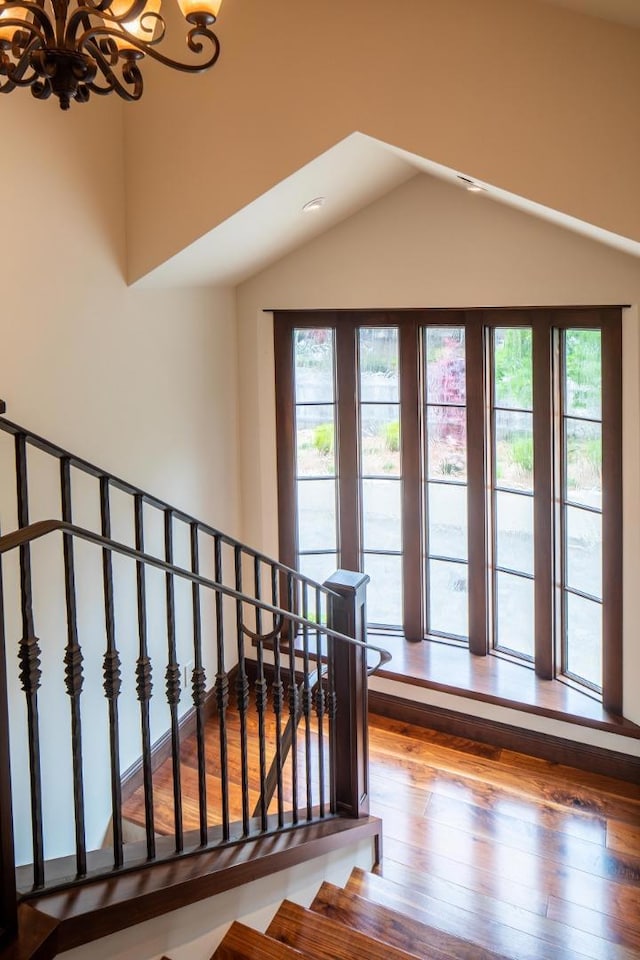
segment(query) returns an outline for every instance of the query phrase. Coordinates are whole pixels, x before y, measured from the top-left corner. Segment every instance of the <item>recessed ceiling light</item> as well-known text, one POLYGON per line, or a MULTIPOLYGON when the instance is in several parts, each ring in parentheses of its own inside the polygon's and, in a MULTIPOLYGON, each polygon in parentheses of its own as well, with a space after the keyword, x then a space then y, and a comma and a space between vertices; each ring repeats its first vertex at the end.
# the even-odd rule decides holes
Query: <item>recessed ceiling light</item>
POLYGON ((463 183, 468 191, 474 193, 480 193, 487 192, 486 188, 476 183, 471 179, 461 175, 458 175, 458 179, 463 183))
POLYGON ((308 202, 303 206, 302 211, 305 213, 318 212, 326 203, 326 197, 318 197, 313 199, 308 202))

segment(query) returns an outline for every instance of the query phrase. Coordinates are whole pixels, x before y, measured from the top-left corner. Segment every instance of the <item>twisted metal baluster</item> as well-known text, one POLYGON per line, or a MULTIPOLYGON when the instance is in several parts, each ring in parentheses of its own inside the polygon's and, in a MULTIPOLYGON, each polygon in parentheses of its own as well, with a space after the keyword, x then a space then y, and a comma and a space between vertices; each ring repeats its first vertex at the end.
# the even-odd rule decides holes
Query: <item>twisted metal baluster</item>
MULTIPOLYGON (((175 835, 176 852, 182 852, 184 845, 182 810, 180 756, 180 738, 178 708, 181 694, 180 671, 176 653, 176 633, 174 579, 172 573, 166 573, 166 599, 168 654, 168 663, 165 676, 166 680, 166 691, 171 717, 172 765, 175 835)), ((165 559, 169 564, 173 564, 173 510, 165 510, 165 559)))
MULTIPOLYGON (((299 694, 296 679, 295 659, 296 659, 295 651, 296 627, 290 620, 288 641, 289 647, 289 686, 288 691, 289 721, 291 732, 291 760, 292 782, 292 821, 295 825, 299 820, 298 808, 298 768, 297 745, 297 724, 299 705, 299 694)), ((294 612, 295 608, 294 601, 294 585, 293 574, 287 573, 287 584, 288 610, 294 612)))
MULTIPOLYGON (((64 657, 66 690, 70 699, 71 719, 73 784, 76 857, 76 872, 78 878, 85 876, 87 871, 85 819, 83 781, 81 709, 81 695, 83 686, 82 651, 78 641, 77 614, 75 582, 75 561, 72 535, 64 534, 63 541, 67 622, 67 644, 64 657)), ((60 464, 62 519, 72 524, 71 462, 68 457, 63 457, 60 464)))
MULTIPOLYGON (((267 831, 266 772, 266 750, 265 717, 268 699, 264 667, 264 654, 262 641, 258 641, 257 648, 257 678, 255 684, 256 705, 258 716, 259 762, 260 790, 260 814, 262 831, 267 831)), ((254 575, 255 595, 256 599, 261 600, 261 569, 259 557, 254 557, 254 575)), ((256 631, 258 635, 262 635, 262 610, 256 606, 256 631)))
MULTIPOLYGON (((116 646, 112 558, 109 550, 103 548, 103 583, 105 607, 105 621, 107 641, 107 648, 103 662, 104 691, 108 701, 109 719, 110 763, 114 865, 117 869, 122 867, 124 861, 123 848, 119 731, 118 699, 121 691, 121 665, 119 653, 116 646)), ((101 526, 102 537, 111 538, 111 519, 109 489, 110 481, 106 475, 100 478, 101 526)))
MULTIPOLYGON (((311 734, 312 697, 310 682, 309 628, 305 623, 303 630, 303 679, 302 708, 305 724, 305 766, 306 788, 307 820, 311 820, 313 807, 312 788, 312 777, 311 754, 312 743, 311 734)), ((308 602, 307 583, 302 581, 302 615, 306 622, 309 613, 308 602)), ((318 676, 320 676, 320 662, 318 662, 318 676)))
POLYGON ((322 612, 322 606, 321 591, 316 587, 315 592, 316 600, 315 605, 317 629, 316 634, 316 652, 318 667, 318 678, 314 696, 318 730, 317 733, 318 755, 319 785, 319 817, 325 817, 325 782, 324 759, 324 718, 326 711, 326 698, 323 679, 322 656, 322 635, 320 631, 322 612))
MULTIPOLYGON (((227 674, 225 670, 224 625, 223 596, 217 591, 215 597, 216 621, 217 669, 215 691, 219 725, 222 825, 223 841, 228 841, 230 837, 229 790, 227 724, 227 711, 229 703, 229 684, 227 674)), ((218 583, 223 583, 223 567, 221 537, 216 535, 214 539, 215 561, 215 578, 218 583)))
MULTIPOLYGON (((280 829, 284 824, 283 766, 282 757, 282 717, 284 702, 284 687, 282 682, 281 671, 280 642, 282 635, 280 631, 275 638, 273 651, 274 661, 274 680, 272 688, 273 694, 273 708, 275 719, 275 742, 276 756, 278 825, 280 829)), ((272 565, 272 600, 273 606, 277 607, 279 603, 278 574, 276 567, 272 565)))
MULTIPOLYGON (((150 701, 152 694, 152 666, 148 651, 146 599, 146 579, 144 562, 136 561, 137 606, 138 614, 139 655, 136 665, 136 691, 140 706, 145 817, 147 856, 149 860, 154 860, 156 854, 154 816, 153 787, 153 772, 151 756, 150 713, 150 701)), ((134 500, 135 522, 135 542, 137 551, 144 552, 143 495, 137 494, 134 500)))
MULTIPOLYGON (((198 760, 198 787, 200 834, 200 841, 203 846, 207 844, 208 836, 205 725, 204 709, 206 694, 206 678, 202 660, 202 635, 200 593, 200 586, 193 582, 192 587, 194 655, 194 667, 192 675, 192 696, 196 717, 196 736, 198 760)), ((198 525, 195 521, 190 527, 191 539, 191 565, 193 573, 199 573, 199 556, 198 525)))

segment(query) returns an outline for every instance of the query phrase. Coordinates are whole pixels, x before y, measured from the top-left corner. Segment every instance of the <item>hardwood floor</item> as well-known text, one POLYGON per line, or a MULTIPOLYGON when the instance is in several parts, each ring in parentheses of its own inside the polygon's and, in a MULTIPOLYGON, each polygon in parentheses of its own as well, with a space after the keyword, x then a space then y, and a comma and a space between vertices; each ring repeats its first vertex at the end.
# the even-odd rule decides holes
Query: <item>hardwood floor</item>
MULTIPOLYGON (((477 944, 477 952, 458 955, 481 958, 486 951, 520 960, 640 960, 640 786, 536 759, 370 715, 371 813, 384 818, 384 855, 377 876, 355 871, 346 894, 374 901, 415 921, 430 926, 432 952, 417 955, 438 956, 437 935, 477 944)), ((156 825, 160 832, 173 832, 169 760, 155 773, 156 825)), ((215 765, 216 719, 209 721, 210 821, 215 822, 219 772, 215 765)), ((195 783, 195 750, 186 742, 183 752, 183 799, 195 783)), ((140 790, 127 801, 124 814, 133 822, 144 823, 140 790)), ((196 800, 185 803, 184 829, 197 828, 196 800)), ((325 918, 342 903, 333 890, 323 890, 325 918)), ((388 942, 401 950, 408 949, 397 921, 395 937, 388 942)), ((237 720, 230 719, 230 739, 237 730, 237 720)), ((231 749, 233 778, 238 774, 231 749)), ((251 750, 252 765, 257 766, 256 751, 251 750)), ((231 808, 238 808, 234 791, 231 808)))

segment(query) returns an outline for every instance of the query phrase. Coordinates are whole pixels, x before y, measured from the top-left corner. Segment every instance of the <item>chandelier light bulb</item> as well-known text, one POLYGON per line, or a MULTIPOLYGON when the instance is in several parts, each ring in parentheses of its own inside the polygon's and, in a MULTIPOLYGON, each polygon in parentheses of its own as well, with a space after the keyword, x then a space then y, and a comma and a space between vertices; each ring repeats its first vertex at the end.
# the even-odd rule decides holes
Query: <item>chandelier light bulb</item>
POLYGON ((187 23, 186 41, 188 60, 184 62, 170 58, 157 49, 165 37, 166 24, 160 12, 162 0, 0 0, 0 93, 10 93, 19 87, 30 87, 35 99, 48 99, 52 94, 57 97, 63 110, 68 109, 72 101, 87 102, 92 94, 103 95, 115 92, 123 99, 133 101, 140 99, 144 88, 140 62, 147 56, 171 68, 188 73, 199 73, 211 68, 219 57, 220 43, 210 28, 218 15, 223 0, 177 0, 187 23))

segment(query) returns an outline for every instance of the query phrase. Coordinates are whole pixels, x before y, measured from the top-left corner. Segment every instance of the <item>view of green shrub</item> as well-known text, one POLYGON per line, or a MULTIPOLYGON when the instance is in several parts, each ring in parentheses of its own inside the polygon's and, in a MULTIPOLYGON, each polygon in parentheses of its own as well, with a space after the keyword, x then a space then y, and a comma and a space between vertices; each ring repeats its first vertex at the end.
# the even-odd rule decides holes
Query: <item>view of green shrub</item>
POLYGON ((320 454, 327 455, 333 452, 334 446, 334 425, 331 421, 319 425, 314 429, 313 440, 313 445, 320 454))
POLYGON ((533 466, 533 438, 525 436, 523 437, 515 437, 511 444, 510 450, 512 461, 526 473, 532 472, 533 466))
POLYGON ((384 437, 385 447, 391 452, 398 452, 400 448, 400 428, 399 421, 393 421, 385 425, 384 430, 384 437))

